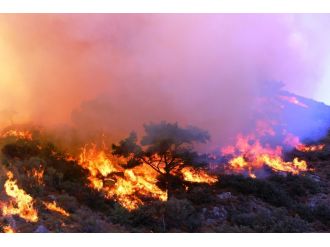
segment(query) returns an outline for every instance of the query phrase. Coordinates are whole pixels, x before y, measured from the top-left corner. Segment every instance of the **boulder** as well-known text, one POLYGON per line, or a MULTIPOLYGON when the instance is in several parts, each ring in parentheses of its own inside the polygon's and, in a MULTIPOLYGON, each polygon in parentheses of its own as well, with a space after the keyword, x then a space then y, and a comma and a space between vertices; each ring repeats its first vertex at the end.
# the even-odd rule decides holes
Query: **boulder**
POLYGON ((35 233, 49 233, 49 230, 43 225, 39 225, 37 229, 36 228, 35 233))
POLYGON ((231 192, 224 192, 219 194, 218 193, 217 197, 222 200, 227 200, 231 198, 232 198, 232 196, 231 192))

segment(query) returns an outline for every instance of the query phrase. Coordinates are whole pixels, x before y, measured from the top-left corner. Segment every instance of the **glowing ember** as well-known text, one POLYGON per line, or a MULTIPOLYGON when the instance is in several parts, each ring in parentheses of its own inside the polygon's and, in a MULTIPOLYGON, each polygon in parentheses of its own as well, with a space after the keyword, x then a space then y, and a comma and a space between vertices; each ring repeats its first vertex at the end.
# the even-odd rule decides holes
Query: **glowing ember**
POLYGON ((5 132, 1 135, 2 138, 11 137, 15 137, 21 139, 32 140, 32 133, 28 131, 18 130, 9 130, 5 132))
POLYGON ((305 104, 299 101, 296 97, 292 96, 280 96, 281 99, 289 102, 293 104, 297 105, 301 107, 307 108, 309 107, 305 104))
POLYGON ((323 150, 325 146, 324 144, 314 145, 308 145, 300 144, 296 146, 296 149, 302 152, 310 152, 321 151, 323 150))
POLYGON ((6 233, 15 233, 15 231, 12 227, 8 225, 9 226, 4 226, 3 228, 3 232, 6 233))
POLYGON ((187 168, 183 168, 181 171, 183 175, 184 180, 186 181, 198 183, 204 183, 211 184, 217 182, 218 180, 216 176, 212 176, 208 174, 204 171, 202 170, 198 170, 194 169, 191 167, 185 167, 187 168))
POLYGON ((48 210, 56 212, 66 217, 70 216, 70 214, 62 208, 57 205, 55 201, 51 202, 52 203, 48 202, 43 202, 43 203, 48 210))
POLYGON ((79 157, 79 164, 83 167, 89 170, 90 176, 89 175, 90 186, 95 189, 103 192, 106 198, 112 198, 115 200, 128 210, 132 210, 143 204, 139 196, 145 196, 164 201, 167 200, 167 193, 163 191, 156 186, 157 178, 158 174, 153 169, 146 165, 143 166, 125 170, 119 165, 120 161, 114 157, 106 154, 103 150, 99 151, 96 148, 94 144, 89 150, 85 147, 79 157))
POLYGON ((9 197, 14 198, 7 204, 9 205, 4 205, 2 210, 4 216, 13 215, 19 215, 19 216, 27 221, 33 222, 37 222, 38 221, 38 217, 37 212, 34 208, 33 205, 33 198, 29 195, 22 189, 20 189, 17 185, 17 181, 13 179, 13 174, 10 172, 7 173, 8 178, 4 185, 5 189, 6 192, 9 197))
POLYGON ((40 169, 33 168, 32 170, 28 172, 28 176, 30 176, 34 178, 36 182, 40 185, 43 185, 43 179, 44 171, 41 167, 40 169))

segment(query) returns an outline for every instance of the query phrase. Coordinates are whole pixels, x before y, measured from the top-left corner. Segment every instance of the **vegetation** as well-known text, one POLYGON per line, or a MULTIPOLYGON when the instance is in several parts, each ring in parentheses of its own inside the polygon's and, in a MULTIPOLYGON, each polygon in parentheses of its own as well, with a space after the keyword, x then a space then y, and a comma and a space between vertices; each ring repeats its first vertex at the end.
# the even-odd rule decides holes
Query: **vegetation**
MULTIPOLYGON (((240 175, 219 174, 219 182, 212 184, 200 184, 183 182, 179 171, 188 165, 194 164, 201 167, 205 164, 204 159, 194 151, 194 144, 206 142, 209 138, 207 132, 194 128, 182 128, 176 124, 164 123, 145 125, 145 135, 139 143, 135 133, 113 146, 114 155, 129 158, 124 167, 129 168, 146 164, 158 172, 158 184, 172 190, 170 198, 166 201, 145 199, 144 204, 135 210, 129 211, 112 199, 106 198, 102 192, 91 189, 88 185, 88 172, 73 160, 67 159, 65 153, 52 143, 40 139, 32 140, 11 139, 1 142, 0 186, 3 188, 6 178, 5 170, 12 171, 19 186, 32 196, 40 217, 38 223, 30 223, 15 215, 10 219, 0 216, 0 231, 14 220, 18 232, 34 232, 41 224, 52 232, 330 232, 329 180, 330 168, 328 161, 324 162, 324 153, 329 152, 330 141, 323 141, 327 145, 324 151, 314 154, 311 161, 308 153, 304 157, 313 167, 317 168, 315 172, 298 175, 281 175, 275 173, 261 179, 254 179, 240 175), (43 203, 55 201, 71 215, 66 217, 45 209, 43 203), (41 182, 28 173, 34 169, 38 171, 43 170, 43 178, 41 182)), ((0 200, 8 199, 3 192, 0 200)))
POLYGON ((193 145, 197 143, 204 143, 208 141, 210 137, 207 132, 194 127, 182 128, 176 123, 162 122, 158 124, 153 123, 144 125, 145 135, 142 139, 139 145, 137 142, 137 137, 136 133, 132 132, 129 137, 121 141, 118 145, 114 144, 112 147, 114 155, 127 158, 128 161, 125 167, 130 168, 144 164, 146 164, 159 173, 159 185, 165 189, 168 193, 168 196, 171 197, 174 190, 177 179, 181 175, 180 171, 185 167, 194 165, 196 167, 200 167, 206 165, 206 164, 193 148, 193 145))

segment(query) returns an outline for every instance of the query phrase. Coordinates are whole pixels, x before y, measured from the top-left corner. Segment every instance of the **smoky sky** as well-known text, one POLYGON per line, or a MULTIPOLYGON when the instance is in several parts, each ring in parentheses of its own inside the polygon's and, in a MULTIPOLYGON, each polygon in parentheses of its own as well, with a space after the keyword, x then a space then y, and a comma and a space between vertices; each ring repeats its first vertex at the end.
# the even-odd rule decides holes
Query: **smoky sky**
POLYGON ((297 94, 321 100, 327 99, 325 93, 329 56, 329 15, 249 14, 33 14, 0 14, 0 98, 0 109, 3 113, 0 122, 5 125, 8 121, 8 112, 13 112, 14 122, 30 121, 46 125, 68 124, 87 131, 104 130, 111 132, 117 138, 123 137, 132 129, 139 130, 145 122, 164 120, 195 125, 210 131, 214 139, 220 139, 229 133, 237 132, 244 124, 250 112, 252 102, 261 84, 270 81, 282 81, 287 89, 297 94))

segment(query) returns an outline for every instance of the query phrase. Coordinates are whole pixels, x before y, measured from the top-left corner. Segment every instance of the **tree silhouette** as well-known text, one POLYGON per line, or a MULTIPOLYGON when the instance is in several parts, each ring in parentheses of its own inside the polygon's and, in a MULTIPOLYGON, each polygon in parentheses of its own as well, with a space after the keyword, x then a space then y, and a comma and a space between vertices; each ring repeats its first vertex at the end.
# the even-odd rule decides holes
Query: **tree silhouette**
POLYGON ((164 186, 168 193, 168 197, 171 197, 173 188, 172 185, 181 174, 180 172, 184 167, 191 166, 200 167, 205 165, 205 163, 194 149, 194 145, 197 143, 206 143, 210 138, 208 132, 195 127, 190 126, 185 128, 181 127, 176 123, 169 123, 162 121, 164 122, 145 124, 144 127, 145 134, 142 138, 139 144, 137 140, 137 135, 134 131, 125 139, 120 141, 118 145, 112 144, 113 154, 119 156, 124 157, 128 160, 124 167, 128 168, 132 168, 139 165, 146 164, 156 171, 159 175, 159 183, 163 182, 164 186))

